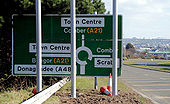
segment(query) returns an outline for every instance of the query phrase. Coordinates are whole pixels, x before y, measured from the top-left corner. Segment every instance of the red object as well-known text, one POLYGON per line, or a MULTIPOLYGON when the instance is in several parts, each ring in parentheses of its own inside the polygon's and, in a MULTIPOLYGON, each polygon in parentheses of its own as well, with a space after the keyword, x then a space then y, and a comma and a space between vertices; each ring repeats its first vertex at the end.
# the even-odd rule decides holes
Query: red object
POLYGON ((36 94, 37 92, 38 91, 34 88, 32 91, 33 94, 36 94))
POLYGON ((109 77, 107 89, 111 92, 112 92, 112 81, 111 74, 110 72, 109 77))
POLYGON ((109 75, 109 78, 111 78, 111 72, 109 75))
POLYGON ((106 88, 105 86, 104 86, 100 88, 100 92, 110 96, 112 96, 111 92, 107 89, 106 88))

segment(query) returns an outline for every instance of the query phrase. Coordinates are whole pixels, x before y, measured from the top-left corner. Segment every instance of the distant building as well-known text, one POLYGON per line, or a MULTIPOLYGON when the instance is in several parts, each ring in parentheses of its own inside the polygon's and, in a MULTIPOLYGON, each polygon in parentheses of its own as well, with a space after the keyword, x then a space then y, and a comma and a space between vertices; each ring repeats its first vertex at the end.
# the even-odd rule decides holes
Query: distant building
POLYGON ((138 48, 140 49, 136 49, 136 51, 142 52, 147 51, 152 51, 151 48, 138 48))
POLYGON ((141 48, 146 48, 148 51, 148 48, 150 48, 149 51, 154 51, 158 50, 159 51, 164 51, 162 52, 166 51, 170 51, 170 46, 169 48, 170 44, 170 39, 139 39, 134 37, 134 38, 123 39, 123 45, 127 45, 125 44, 130 43, 134 45, 134 46, 137 50, 137 52, 138 50, 139 52, 144 50, 141 48))

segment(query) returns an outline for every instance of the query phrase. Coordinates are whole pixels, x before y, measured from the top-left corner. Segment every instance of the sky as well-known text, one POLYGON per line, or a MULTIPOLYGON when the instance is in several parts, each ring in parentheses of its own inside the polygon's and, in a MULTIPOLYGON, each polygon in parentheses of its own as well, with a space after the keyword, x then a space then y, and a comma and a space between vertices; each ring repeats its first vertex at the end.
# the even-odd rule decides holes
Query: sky
MULTIPOLYGON (((142 38, 148 39, 157 38, 170 39, 170 0, 117 0, 118 2, 118 14, 124 15, 123 16, 123 37, 126 38, 132 38, 134 37, 144 39, 142 38)), ((107 11, 110 11, 112 15, 112 1, 114 0, 102 0, 105 4, 107 11)))

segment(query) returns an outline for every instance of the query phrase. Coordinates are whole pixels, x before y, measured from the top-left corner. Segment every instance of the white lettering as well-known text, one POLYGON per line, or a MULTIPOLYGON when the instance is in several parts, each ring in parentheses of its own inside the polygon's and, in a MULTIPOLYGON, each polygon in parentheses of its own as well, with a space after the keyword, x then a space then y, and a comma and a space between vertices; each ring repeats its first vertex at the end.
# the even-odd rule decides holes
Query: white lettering
POLYGON ((107 49, 103 49, 99 47, 99 48, 96 49, 97 53, 112 53, 113 51, 111 48, 107 49))

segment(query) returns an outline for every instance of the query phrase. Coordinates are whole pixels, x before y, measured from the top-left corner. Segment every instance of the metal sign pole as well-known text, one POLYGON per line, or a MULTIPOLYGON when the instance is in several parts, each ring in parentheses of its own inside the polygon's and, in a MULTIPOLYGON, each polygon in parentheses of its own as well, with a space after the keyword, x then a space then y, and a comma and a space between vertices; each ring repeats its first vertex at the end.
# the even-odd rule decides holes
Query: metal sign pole
MULTIPOLYGON (((97 77, 95 77, 94 80, 94 89, 98 89, 97 86, 97 77)), ((97 14, 97 10, 96 12, 93 13, 96 14, 97 14)), ((94 0, 91 1, 94 3, 94 0)))
POLYGON ((37 71, 37 92, 40 92, 42 89, 42 57, 41 42, 41 0, 36 0, 36 44, 37 50, 36 48, 37 57, 37 61, 36 65, 37 71))
POLYGON ((93 78, 95 79, 94 84, 94 88, 97 89, 97 77, 93 78))
POLYGON ((117 51, 118 43, 117 45, 118 30, 118 26, 117 28, 118 20, 117 22, 118 18, 118 4, 117 0, 113 0, 113 56, 112 54, 113 58, 113 64, 112 75, 113 73, 112 80, 112 87, 113 85, 112 90, 112 95, 117 95, 117 51))
POLYGON ((71 8, 71 96, 74 98, 76 98, 76 18, 75 14, 76 16, 75 5, 75 0, 71 0, 71 6, 70 4, 71 8))

